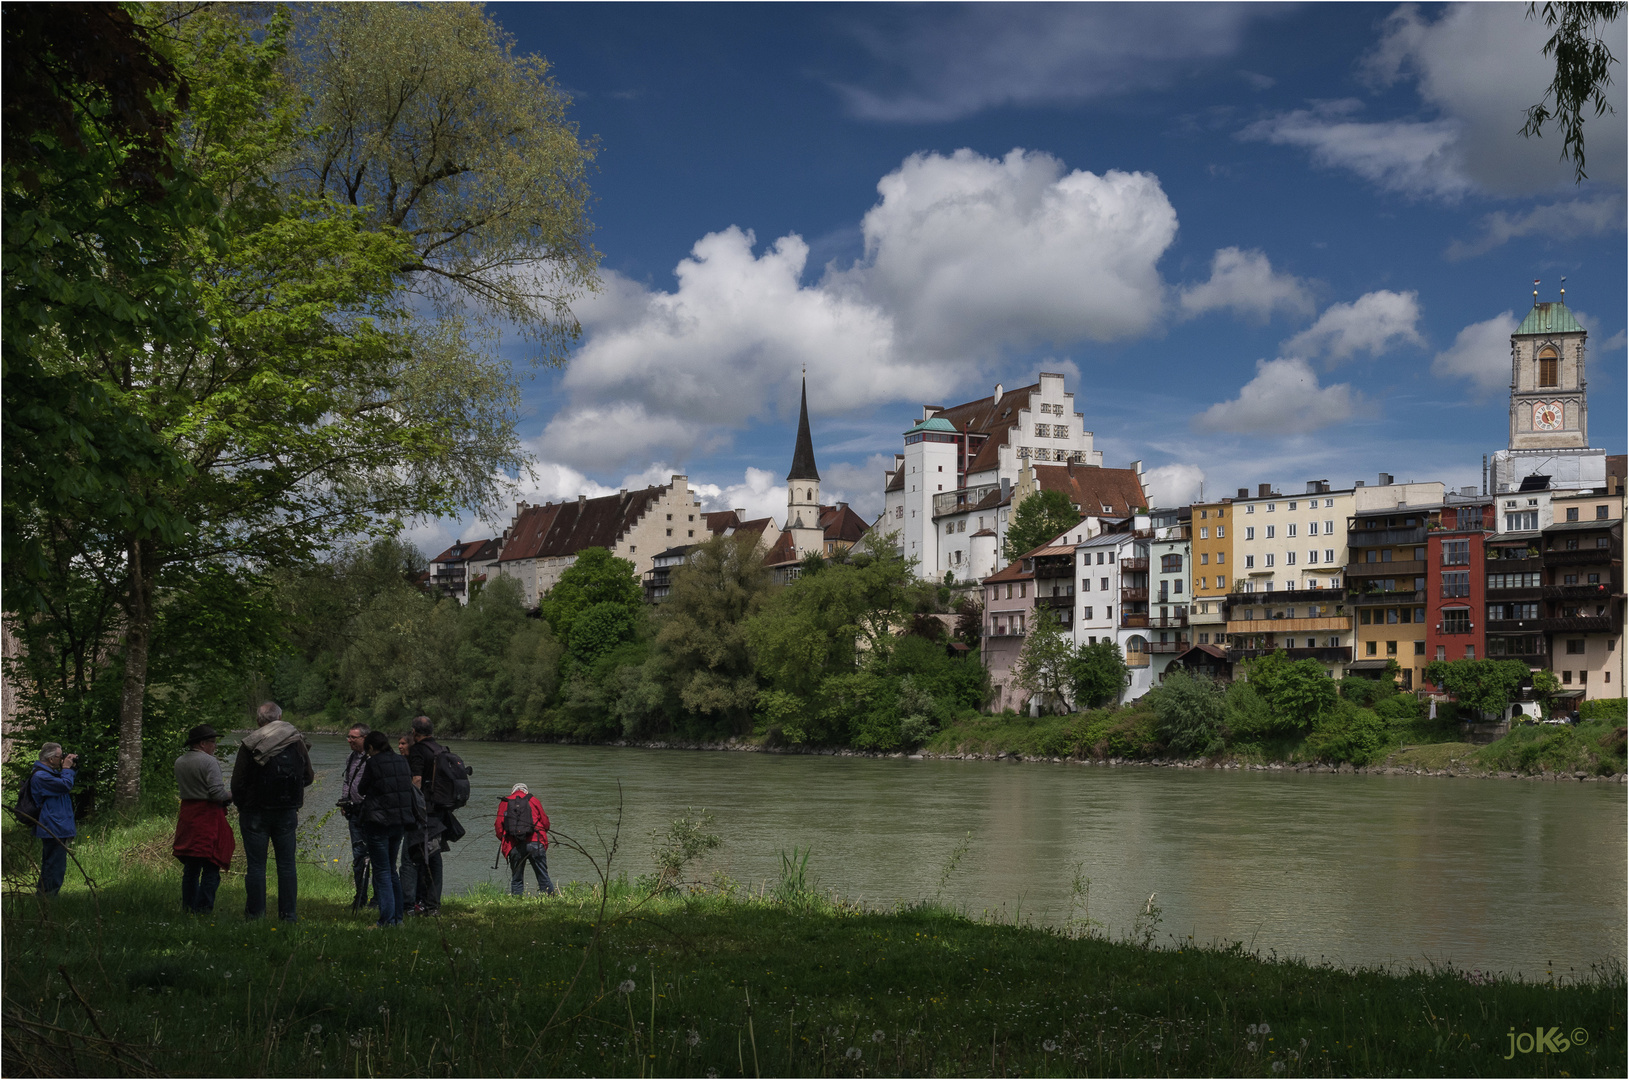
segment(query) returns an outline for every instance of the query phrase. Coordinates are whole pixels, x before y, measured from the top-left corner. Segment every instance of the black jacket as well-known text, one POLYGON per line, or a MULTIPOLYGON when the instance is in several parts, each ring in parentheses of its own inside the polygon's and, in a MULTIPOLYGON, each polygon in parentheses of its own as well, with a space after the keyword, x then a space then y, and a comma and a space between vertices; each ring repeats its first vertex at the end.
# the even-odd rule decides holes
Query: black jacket
POLYGON ((362 826, 385 829, 411 828, 416 824, 411 771, 406 757, 388 751, 370 756, 365 764, 358 787, 362 797, 361 820, 362 826))

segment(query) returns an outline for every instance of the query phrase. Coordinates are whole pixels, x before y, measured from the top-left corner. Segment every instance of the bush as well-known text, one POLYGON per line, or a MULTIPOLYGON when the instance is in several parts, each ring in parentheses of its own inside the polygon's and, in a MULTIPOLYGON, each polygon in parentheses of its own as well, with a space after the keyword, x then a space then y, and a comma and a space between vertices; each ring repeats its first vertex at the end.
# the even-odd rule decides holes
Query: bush
POLYGON ((1165 681, 1146 695, 1143 701, 1153 709, 1159 720, 1159 735, 1171 749, 1179 753, 1205 755, 1218 752, 1222 745, 1221 734, 1226 702, 1224 691, 1208 677, 1196 677, 1179 671, 1169 675, 1165 681))
POLYGON ((1377 759, 1388 742, 1386 724, 1374 711, 1362 708, 1347 700, 1342 700, 1314 729, 1307 738, 1304 747, 1306 752, 1316 759, 1333 763, 1348 762, 1356 766, 1366 765, 1377 759))
POLYGON ((1626 713, 1626 705, 1629 705, 1629 699, 1623 698, 1585 700, 1578 711, 1582 720, 1612 720, 1623 721, 1629 717, 1626 713))
POLYGON ((1242 681, 1236 681, 1228 687, 1225 695, 1224 724, 1226 737, 1230 742, 1241 741, 1254 741, 1280 734, 1280 725, 1253 684, 1242 681))

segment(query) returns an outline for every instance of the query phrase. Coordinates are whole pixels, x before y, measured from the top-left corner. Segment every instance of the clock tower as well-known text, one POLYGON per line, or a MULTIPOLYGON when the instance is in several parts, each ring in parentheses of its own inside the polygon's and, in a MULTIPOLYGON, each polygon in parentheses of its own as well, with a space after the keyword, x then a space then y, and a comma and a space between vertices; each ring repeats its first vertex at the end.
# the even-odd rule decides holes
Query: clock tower
POLYGON ((1489 478, 1491 494, 1515 492, 1525 484, 1556 489, 1586 488, 1605 484, 1605 451, 1589 447, 1587 417, 1586 345, 1588 333, 1565 304, 1565 288, 1557 301, 1540 301, 1535 281, 1533 305, 1511 337, 1511 365, 1508 448, 1494 453, 1489 478), (1530 478, 1544 477, 1542 483, 1530 478))

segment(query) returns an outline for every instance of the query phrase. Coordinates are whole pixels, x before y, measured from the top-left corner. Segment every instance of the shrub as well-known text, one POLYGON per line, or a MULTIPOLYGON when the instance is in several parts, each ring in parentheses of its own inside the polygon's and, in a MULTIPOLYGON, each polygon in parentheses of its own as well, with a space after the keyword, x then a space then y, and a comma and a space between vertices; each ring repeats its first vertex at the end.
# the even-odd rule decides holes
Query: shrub
POLYGON ((1342 701, 1318 723, 1306 739, 1305 751, 1315 758, 1332 763, 1349 762, 1354 765, 1367 765, 1379 757, 1388 740, 1385 722, 1372 710, 1361 708, 1346 700, 1342 701))
POLYGON ((1623 721, 1629 717, 1626 713, 1626 705, 1629 705, 1629 699, 1622 698, 1585 700, 1579 708, 1580 718, 1584 720, 1612 720, 1623 721))
POLYGON ((1224 718, 1226 701, 1223 690, 1212 680, 1206 677, 1196 677, 1180 671, 1170 675, 1165 682, 1151 691, 1144 700, 1157 714, 1159 735, 1171 749, 1184 754, 1210 754, 1220 750, 1222 743, 1220 734, 1224 718))
POLYGON ((1224 723, 1226 738, 1230 741, 1254 741, 1280 733, 1280 726, 1274 715, 1253 684, 1238 680, 1229 686, 1225 695, 1224 723))

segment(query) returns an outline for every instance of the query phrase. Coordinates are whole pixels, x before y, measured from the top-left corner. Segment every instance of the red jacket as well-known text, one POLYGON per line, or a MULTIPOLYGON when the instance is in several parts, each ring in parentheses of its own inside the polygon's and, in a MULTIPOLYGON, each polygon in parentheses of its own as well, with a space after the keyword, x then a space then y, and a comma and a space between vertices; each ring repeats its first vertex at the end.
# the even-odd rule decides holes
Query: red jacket
POLYGON ((501 854, 507 858, 513 846, 504 828, 506 813, 511 798, 529 800, 534 828, 532 840, 540 843, 546 848, 548 844, 549 819, 539 801, 532 795, 515 794, 500 800, 495 822, 495 833, 501 842, 501 854))
POLYGON ((172 851, 178 858, 189 856, 205 858, 221 869, 228 869, 235 849, 235 839, 227 818, 224 804, 203 800, 182 800, 172 851))

